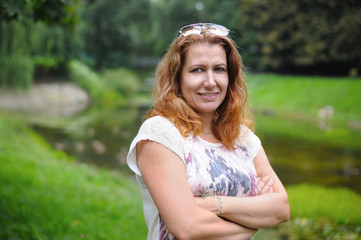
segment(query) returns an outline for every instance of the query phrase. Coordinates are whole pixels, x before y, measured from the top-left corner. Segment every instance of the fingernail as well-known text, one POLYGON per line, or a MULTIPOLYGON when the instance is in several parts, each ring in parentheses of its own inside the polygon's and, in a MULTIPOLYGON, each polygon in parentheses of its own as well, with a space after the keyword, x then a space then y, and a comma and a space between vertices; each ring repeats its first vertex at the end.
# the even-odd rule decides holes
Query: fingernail
POLYGON ((264 180, 268 180, 269 179, 269 175, 266 175, 264 178, 264 180))
POLYGON ((267 185, 271 186, 273 183, 273 179, 269 180, 271 181, 268 181, 267 185))

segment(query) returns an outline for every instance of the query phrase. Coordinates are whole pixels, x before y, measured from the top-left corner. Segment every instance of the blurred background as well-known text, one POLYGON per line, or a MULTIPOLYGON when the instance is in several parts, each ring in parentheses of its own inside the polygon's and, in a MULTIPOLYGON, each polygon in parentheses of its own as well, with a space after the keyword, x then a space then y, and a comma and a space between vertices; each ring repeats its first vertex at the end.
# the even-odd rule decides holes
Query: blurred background
MULTIPOLYGON (((361 0, 316 0, 312 1, 250 0, 168 0, 1 0, 0 5, 0 126, 4 127, 4 132, 0 134, 0 150, 6 148, 18 152, 17 127, 28 128, 49 144, 55 151, 64 153, 79 162, 118 173, 133 181, 133 175, 124 163, 130 143, 142 122, 142 116, 152 103, 151 91, 154 83, 154 71, 158 62, 182 26, 197 22, 212 22, 223 25, 231 30, 230 35, 237 45, 247 72, 249 99, 255 113, 256 133, 261 139, 273 167, 286 186, 320 186, 326 189, 346 189, 356 195, 358 203, 361 190, 361 0), (9 142, 9 136, 14 136, 14 142, 9 142)), ((320 225, 334 221, 354 228, 332 228, 317 239, 357 239, 361 233, 361 216, 356 214, 355 218, 329 217, 320 225), (338 238, 326 238, 338 234, 346 229, 346 233, 338 238)), ((14 230, 0 231, 3 240, 16 235, 14 230)), ((273 239, 311 239, 302 235, 301 230, 294 235, 305 237, 283 238, 279 234, 273 239)), ((315 222, 302 220, 296 224, 302 228, 315 222)), ((8 222, 14 212, 9 211, 0 223, 8 222)), ((18 171, 22 174, 31 170, 27 168, 18 171)), ((24 236, 20 239, 39 239, 24 236)), ((10 187, 13 180, 4 184, 10 187)), ((132 236, 125 239, 142 239, 132 236)), ((6 169, 5 159, 2 168, 6 169)), ((7 206, 4 199, 2 207, 7 206)))

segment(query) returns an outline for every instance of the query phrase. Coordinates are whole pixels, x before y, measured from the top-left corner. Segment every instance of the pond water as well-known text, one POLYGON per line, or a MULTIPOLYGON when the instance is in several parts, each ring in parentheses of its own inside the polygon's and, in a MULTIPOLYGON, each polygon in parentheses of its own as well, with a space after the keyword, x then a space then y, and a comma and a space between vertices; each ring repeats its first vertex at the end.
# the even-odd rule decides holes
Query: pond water
MULTIPOLYGON (((307 183, 328 186, 344 186, 361 194, 361 149, 336 146, 323 141, 315 141, 303 138, 296 138, 272 131, 268 124, 275 122, 261 117, 255 118, 261 122, 257 129, 257 134, 261 139, 269 159, 276 172, 285 185, 289 185, 301 183, 307 183)), ((64 151, 79 161, 119 171, 126 175, 133 175, 124 163, 130 143, 137 132, 145 109, 129 108, 120 108, 104 110, 91 109, 54 127, 48 124, 32 124, 32 127, 47 139, 53 147, 64 151)), ((308 131, 313 134, 318 131, 310 130, 306 125, 303 130, 302 124, 290 125, 280 123, 284 132, 291 131, 296 125, 298 131, 308 131)), ((357 141, 361 139, 361 133, 359 133, 360 138, 353 140, 357 141)))

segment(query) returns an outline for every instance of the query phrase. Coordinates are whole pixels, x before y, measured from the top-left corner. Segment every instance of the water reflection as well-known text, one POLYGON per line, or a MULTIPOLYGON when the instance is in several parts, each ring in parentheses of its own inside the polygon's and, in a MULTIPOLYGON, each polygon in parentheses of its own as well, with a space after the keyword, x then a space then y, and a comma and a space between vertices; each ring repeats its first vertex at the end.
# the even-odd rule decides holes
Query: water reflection
MULTIPOLYGON (((304 182, 328 186, 345 186, 361 193, 361 171, 361 151, 354 148, 342 148, 320 141, 319 135, 324 133, 318 132, 308 125, 304 126, 298 123, 282 122, 278 123, 274 119, 266 119, 257 116, 258 132, 268 156, 275 170, 285 185, 295 184, 304 182), (305 132, 309 135, 315 134, 314 140, 302 138, 295 138, 283 133, 296 130, 305 132), (277 130, 278 124, 281 130, 277 130)), ((130 144, 141 123, 141 119, 145 109, 125 108, 107 110, 91 109, 77 116, 59 127, 45 127, 38 124, 33 127, 39 132, 56 148, 64 151, 73 156, 79 161, 99 166, 118 170, 125 174, 132 174, 125 164, 126 155, 130 144)))
POLYGON ((115 169, 129 175, 131 173, 125 165, 125 160, 128 149, 132 139, 140 126, 142 115, 145 109, 125 108, 118 109, 111 109, 105 110, 91 109, 77 116, 72 119, 68 119, 65 123, 56 126, 52 126, 39 124, 33 124, 33 128, 45 137, 52 145, 56 149, 64 151, 79 161, 85 163, 94 164, 100 167, 115 169))
POLYGON ((344 186, 355 190, 361 193, 360 183, 361 181, 361 152, 344 149, 333 149, 325 145, 318 143, 318 144, 290 138, 266 135, 263 135, 262 141, 270 161, 275 170, 281 179, 286 184, 295 184, 304 182, 326 186, 344 186))

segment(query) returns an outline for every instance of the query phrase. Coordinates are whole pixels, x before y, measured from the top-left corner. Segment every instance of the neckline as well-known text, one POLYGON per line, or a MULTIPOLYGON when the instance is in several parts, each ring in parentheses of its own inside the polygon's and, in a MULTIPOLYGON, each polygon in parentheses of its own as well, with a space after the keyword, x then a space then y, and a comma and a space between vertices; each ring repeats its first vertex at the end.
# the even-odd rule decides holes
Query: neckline
POLYGON ((224 145, 220 142, 216 143, 210 142, 204 139, 199 136, 194 136, 202 142, 210 146, 215 147, 220 147, 224 145))

